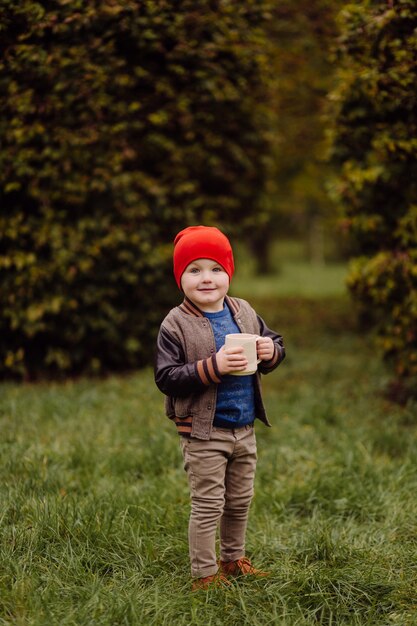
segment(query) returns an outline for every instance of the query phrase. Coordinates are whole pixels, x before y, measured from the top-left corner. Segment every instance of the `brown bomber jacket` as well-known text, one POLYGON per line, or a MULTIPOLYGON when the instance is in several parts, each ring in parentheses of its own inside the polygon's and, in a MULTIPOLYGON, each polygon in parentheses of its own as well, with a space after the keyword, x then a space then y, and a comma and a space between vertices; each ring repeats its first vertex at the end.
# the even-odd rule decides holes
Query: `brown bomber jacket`
MULTIPOLYGON (((158 336, 155 366, 155 381, 158 387, 166 396, 165 405, 166 415, 176 423, 179 434, 209 440, 216 406, 217 385, 223 381, 217 367, 215 339, 211 324, 202 311, 195 306, 189 299, 185 298, 181 305, 172 309, 162 322, 158 336)), ((263 320, 245 300, 226 296, 226 301, 241 332, 258 334, 272 339, 275 346, 275 352, 271 361, 262 361, 255 376, 255 417, 270 426, 262 399, 261 393, 260 374, 266 374, 274 370, 285 357, 285 351, 282 336, 269 329, 263 320)))

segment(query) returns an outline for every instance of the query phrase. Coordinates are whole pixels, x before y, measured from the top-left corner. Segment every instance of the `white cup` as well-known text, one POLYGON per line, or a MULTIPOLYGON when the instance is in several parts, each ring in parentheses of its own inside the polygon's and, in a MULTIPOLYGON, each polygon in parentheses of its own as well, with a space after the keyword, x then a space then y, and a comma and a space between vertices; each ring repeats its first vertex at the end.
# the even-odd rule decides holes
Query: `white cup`
POLYGON ((257 357, 257 340, 261 338, 259 335, 247 333, 235 333, 225 335, 225 349, 236 347, 243 347, 244 353, 248 361, 247 367, 243 371, 229 372, 233 375, 242 376, 254 374, 257 370, 257 366, 260 361, 257 357))

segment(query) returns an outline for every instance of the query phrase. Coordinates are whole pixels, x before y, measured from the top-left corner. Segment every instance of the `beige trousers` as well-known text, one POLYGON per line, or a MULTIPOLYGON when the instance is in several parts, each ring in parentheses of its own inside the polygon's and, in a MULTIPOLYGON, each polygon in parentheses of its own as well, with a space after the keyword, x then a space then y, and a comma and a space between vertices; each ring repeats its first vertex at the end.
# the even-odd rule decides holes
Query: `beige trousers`
POLYGON ((189 525, 189 549, 191 565, 191 573, 193 577, 205 577, 216 573, 218 569, 215 546, 217 525, 220 520, 220 558, 224 561, 234 561, 245 555, 245 538, 248 514, 253 494, 253 488, 257 457, 255 432, 252 425, 236 429, 213 428, 211 437, 209 441, 192 438, 181 438, 181 444, 184 460, 184 468, 187 472, 191 496, 191 511, 189 525))

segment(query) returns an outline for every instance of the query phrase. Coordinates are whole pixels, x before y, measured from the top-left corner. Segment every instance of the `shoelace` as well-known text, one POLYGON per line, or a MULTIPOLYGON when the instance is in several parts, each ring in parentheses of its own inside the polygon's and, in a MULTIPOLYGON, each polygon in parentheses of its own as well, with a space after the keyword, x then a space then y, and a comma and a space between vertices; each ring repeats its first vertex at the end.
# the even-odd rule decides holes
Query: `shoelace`
POLYGON ((256 571, 251 564, 251 563, 247 557, 243 557, 243 558, 236 561, 237 566, 243 574, 251 573, 256 571))

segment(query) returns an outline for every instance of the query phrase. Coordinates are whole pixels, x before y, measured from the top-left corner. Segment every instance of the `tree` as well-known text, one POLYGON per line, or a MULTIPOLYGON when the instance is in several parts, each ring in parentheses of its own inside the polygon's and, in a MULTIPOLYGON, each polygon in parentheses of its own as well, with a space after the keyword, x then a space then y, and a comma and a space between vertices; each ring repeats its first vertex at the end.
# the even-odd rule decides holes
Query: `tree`
POLYGON ((287 235, 301 236, 310 242, 308 253, 312 261, 323 262, 324 254, 321 233, 323 226, 334 226, 334 205, 326 189, 326 184, 331 169, 326 159, 326 121, 325 114, 328 105, 327 94, 334 86, 335 65, 332 53, 338 31, 336 17, 342 2, 329 0, 297 0, 282 0, 274 6, 274 19, 270 25, 271 40, 273 44, 272 59, 275 80, 271 82, 269 123, 273 147, 266 192, 262 198, 264 207, 264 222, 251 232, 250 245, 259 262, 258 270, 263 273, 270 268, 269 247, 278 236, 287 235))
POLYGON ((333 146, 333 161, 340 170, 338 196, 344 207, 345 215, 344 223, 355 245, 355 257, 352 262, 348 282, 352 295, 377 331, 378 342, 383 354, 392 364, 397 381, 402 388, 417 389, 417 113, 417 7, 413 0, 390 2, 369 1, 349 4, 341 13, 342 29, 339 51, 340 58, 339 85, 333 96, 336 106, 333 146))
POLYGON ((0 87, 2 95, 0 106, 0 206, 0 277, 1 281, 0 374, 28 377, 85 372, 93 373, 135 367, 151 360, 153 340, 164 311, 176 300, 170 262, 172 236, 181 228, 192 223, 218 223, 235 234, 254 227, 258 219, 254 207, 265 184, 269 141, 265 126, 269 71, 266 25, 272 18, 269 1, 260 0, 238 3, 228 0, 169 2, 165 0, 20 1, 0 0, 0 87))

